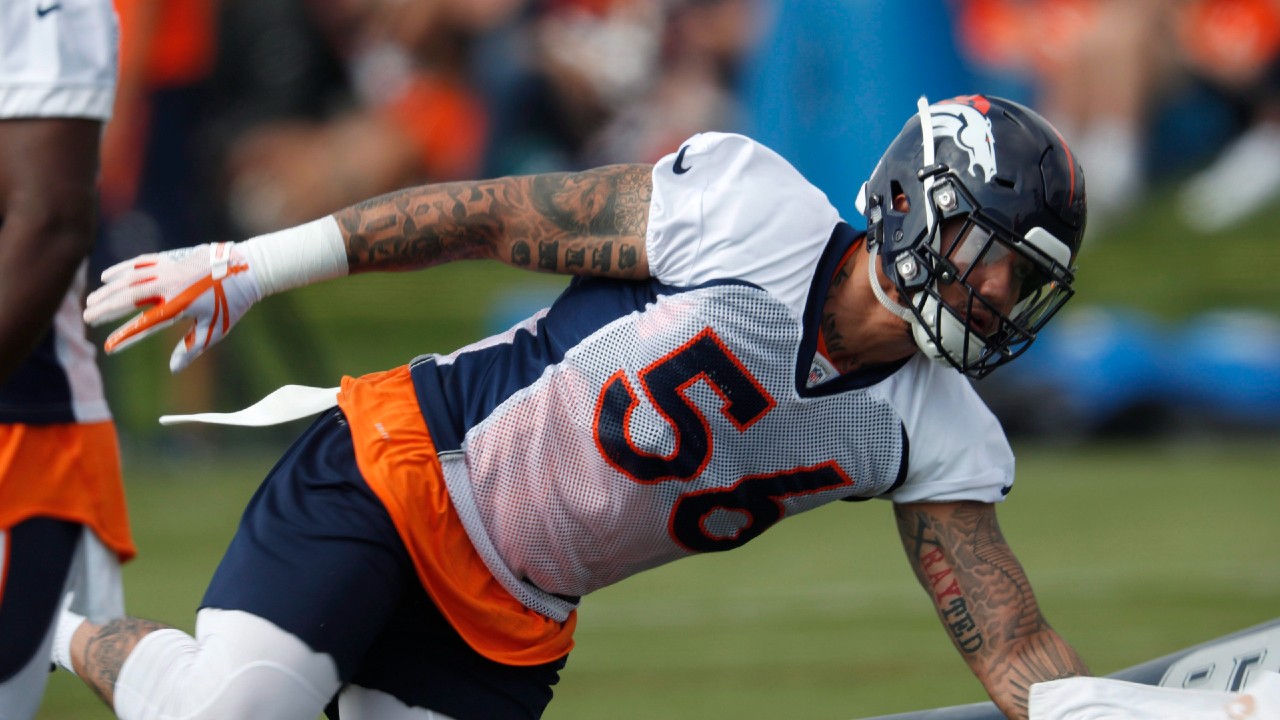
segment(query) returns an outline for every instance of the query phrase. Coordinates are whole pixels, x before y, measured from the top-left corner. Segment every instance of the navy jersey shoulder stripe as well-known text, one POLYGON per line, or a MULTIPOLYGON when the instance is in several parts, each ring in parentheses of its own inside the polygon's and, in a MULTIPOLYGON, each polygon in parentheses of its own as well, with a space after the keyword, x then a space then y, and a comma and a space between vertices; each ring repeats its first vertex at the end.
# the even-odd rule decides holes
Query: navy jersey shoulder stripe
POLYGON ((490 344, 459 352, 451 360, 429 355, 412 365, 411 372, 420 407, 439 451, 458 450, 466 432, 489 416, 498 405, 542 376, 546 369, 561 362, 566 353, 599 329, 630 313, 642 311, 661 297, 720 284, 748 285, 740 281, 720 281, 689 287, 676 287, 653 280, 632 282, 577 276, 530 330, 526 327, 516 329, 509 342, 490 344))

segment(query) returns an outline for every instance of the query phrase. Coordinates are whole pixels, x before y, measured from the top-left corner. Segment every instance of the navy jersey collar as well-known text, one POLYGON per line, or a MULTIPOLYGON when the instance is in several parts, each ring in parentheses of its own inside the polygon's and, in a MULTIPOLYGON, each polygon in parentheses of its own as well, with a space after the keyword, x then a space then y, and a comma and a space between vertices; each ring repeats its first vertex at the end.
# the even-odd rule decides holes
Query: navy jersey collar
POLYGON ((808 375, 817 350, 823 308, 832 283, 841 261, 853 246, 864 238, 865 234, 842 221, 836 225, 819 261, 809 292, 803 318, 803 333, 797 357, 795 381, 797 390, 801 396, 823 396, 874 385, 895 373, 909 361, 910 357, 888 363, 860 368, 852 372, 843 374, 812 387, 807 386, 808 375))

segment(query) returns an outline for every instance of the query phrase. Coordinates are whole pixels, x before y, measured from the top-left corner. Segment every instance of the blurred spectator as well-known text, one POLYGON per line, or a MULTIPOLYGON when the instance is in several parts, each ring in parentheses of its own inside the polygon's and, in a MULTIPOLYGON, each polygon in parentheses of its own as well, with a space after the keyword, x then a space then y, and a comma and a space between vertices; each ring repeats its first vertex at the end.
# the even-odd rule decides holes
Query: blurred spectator
POLYGON ((654 162, 676 149, 683 140, 700 131, 740 131, 744 124, 736 93, 741 62, 758 35, 755 0, 667 0, 665 17, 658 27, 656 72, 642 87, 640 92, 617 100, 614 114, 585 147, 584 164, 593 165, 624 161, 654 162))
POLYGON ((1071 141, 1089 177, 1091 231, 1140 201, 1148 185, 1166 174, 1183 178, 1236 134, 1238 138, 1207 171, 1190 181, 1182 195, 1184 215, 1192 225, 1208 232, 1247 216, 1280 191, 1280 138, 1276 92, 1280 73, 1280 0, 957 0, 958 24, 966 54, 989 73, 1031 87, 1032 99, 1071 141))
POLYGON ((959 26, 967 54, 991 69, 1001 68, 1021 78, 1029 78, 1034 94, 1032 101, 1054 123, 1073 146, 1088 176, 1091 229, 1138 201, 1146 182, 1143 163, 1152 110, 1173 66, 1173 47, 1166 41, 1172 34, 1169 0, 961 0, 959 26))
POLYGON ((465 59, 470 36, 505 19, 523 4, 518 0, 434 0, 430 2, 402 2, 398 0, 346 0, 342 2, 314 2, 307 7, 345 69, 351 92, 349 105, 320 118, 281 118, 248 129, 233 141, 226 160, 228 211, 241 234, 261 233, 308 220, 363 198, 412 184, 473 176, 480 170, 488 122, 483 105, 468 84, 465 59))
POLYGON ((700 130, 739 130, 741 123, 734 93, 738 66, 756 36, 757 0, 550 0, 536 4, 521 27, 503 37, 518 37, 520 69, 510 70, 492 89, 495 126, 486 174, 496 175, 579 168, 615 162, 652 161, 674 150, 683 139, 700 130))
POLYGON ((202 167, 199 127, 204 117, 203 97, 216 60, 216 0, 165 0, 161 2, 120 2, 116 3, 121 23, 121 69, 113 120, 107 127, 103 149, 102 204, 107 239, 99 265, 146 252, 207 241, 201 208, 203 187, 198 168, 202 167))
POLYGON ((1181 197, 1184 216, 1193 227, 1205 232, 1220 230, 1254 213, 1280 193, 1280 0, 1202 0, 1186 4, 1179 13, 1178 32, 1188 65, 1220 90, 1241 118, 1244 130, 1222 153, 1212 165, 1186 183, 1181 197))
POLYGON ((229 157, 232 208, 249 232, 294 222, 325 212, 336 204, 415 182, 573 168, 618 161, 656 159, 695 131, 733 128, 737 123, 732 87, 738 61, 753 39, 754 0, 545 0, 541 2, 448 0, 407 3, 396 0, 348 0, 313 4, 313 14, 343 62, 352 84, 353 107, 320 123, 276 122, 248 132, 229 157))

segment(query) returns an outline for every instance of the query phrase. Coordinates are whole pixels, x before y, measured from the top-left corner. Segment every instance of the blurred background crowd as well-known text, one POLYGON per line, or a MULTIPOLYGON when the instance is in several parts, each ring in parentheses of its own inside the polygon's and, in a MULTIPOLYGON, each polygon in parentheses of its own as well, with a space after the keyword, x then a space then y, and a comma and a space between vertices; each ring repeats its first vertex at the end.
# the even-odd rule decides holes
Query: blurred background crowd
MULTIPOLYGON (((704 129, 745 132, 778 150, 819 186, 854 225, 853 195, 924 93, 935 100, 977 91, 1018 99, 1039 109, 1069 138, 1088 175, 1091 231, 1082 264, 1088 274, 1090 243, 1123 243, 1126 218, 1156 193, 1167 196, 1185 228, 1211 236, 1258 217, 1280 193, 1280 0, 117 0, 123 27, 122 72, 116 113, 108 129, 104 166, 104 224, 95 262, 100 267, 143 252, 244 237, 297 224, 371 196, 416 183, 580 168, 615 162, 653 162, 704 129)), ((1280 331, 1271 315, 1194 318, 1181 328, 1178 348, 1147 319, 1119 309, 1079 313, 1030 360, 979 384, 1013 431, 1034 433, 1072 418, 1081 433, 1169 424, 1158 399, 1192 397, 1203 381, 1177 374, 1190 357, 1238 396, 1229 418, 1239 426, 1280 427, 1280 331), (1058 399, 1034 413, 1018 400, 1031 392, 1058 399)), ((181 397, 164 410, 227 408, 208 395, 215 361, 189 369, 181 397)), ((1181 408, 1182 417, 1205 414, 1194 404, 1181 408)), ((304 344, 307 330, 283 323, 304 344)))

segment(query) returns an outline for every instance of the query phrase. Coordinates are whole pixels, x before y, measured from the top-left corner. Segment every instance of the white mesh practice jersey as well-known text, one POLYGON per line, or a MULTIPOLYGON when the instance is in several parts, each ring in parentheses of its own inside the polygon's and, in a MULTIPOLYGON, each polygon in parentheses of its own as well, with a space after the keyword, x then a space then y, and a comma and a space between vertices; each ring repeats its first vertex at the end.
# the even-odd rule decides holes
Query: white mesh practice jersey
POLYGON ((578 597, 646 569, 695 553, 731 549, 751 540, 781 519, 838 499, 889 498, 898 502, 1002 499, 1012 482, 1013 458, 1001 427, 960 373, 917 356, 887 368, 811 383, 820 314, 832 276, 859 234, 841 220, 827 198, 778 155, 741 135, 701 134, 655 165, 646 250, 653 279, 641 282, 578 278, 553 305, 510 331, 449 355, 421 357, 411 368, 419 401, 441 456, 450 495, 474 544, 498 579, 530 608, 562 620, 578 597))
POLYGON ((111 0, 0 0, 0 118, 69 117, 105 120, 111 116, 116 84, 119 34, 117 17, 111 0))

